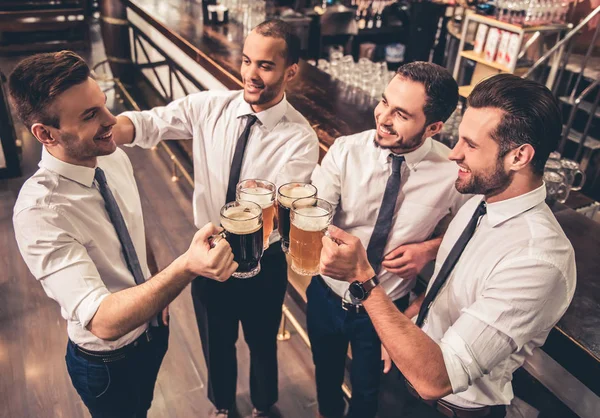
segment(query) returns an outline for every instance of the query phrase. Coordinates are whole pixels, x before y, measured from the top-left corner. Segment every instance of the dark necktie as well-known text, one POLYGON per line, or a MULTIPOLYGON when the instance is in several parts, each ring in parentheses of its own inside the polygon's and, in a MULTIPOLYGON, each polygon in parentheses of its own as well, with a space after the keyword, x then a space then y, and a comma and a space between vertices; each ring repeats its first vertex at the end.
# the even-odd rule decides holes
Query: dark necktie
POLYGON ((123 217, 116 201, 109 187, 104 173, 102 169, 98 167, 95 170, 95 180, 97 181, 100 193, 105 201, 105 206, 109 216, 118 236, 127 265, 134 278, 136 284, 138 285, 145 282, 145 278, 141 268, 137 254, 123 217))
POLYGON ((377 220, 367 248, 367 254, 369 262, 377 274, 380 269, 384 254, 383 253, 390 233, 401 182, 401 166, 405 157, 390 154, 392 161, 392 173, 388 178, 383 198, 377 220))
POLYGON ((421 327, 432 303, 449 276, 464 250, 467 244, 472 237, 477 227, 478 223, 480 217, 486 214, 486 203, 482 200, 476 209, 469 222, 449 253, 440 270, 433 284, 427 293, 420 308, 416 323, 417 326, 421 327))
POLYGON ((236 186, 240 179, 241 168, 245 150, 251 129, 254 123, 258 120, 256 116, 250 113, 247 117, 247 122, 245 127, 237 142, 235 152, 232 161, 225 204, 236 200, 236 186))

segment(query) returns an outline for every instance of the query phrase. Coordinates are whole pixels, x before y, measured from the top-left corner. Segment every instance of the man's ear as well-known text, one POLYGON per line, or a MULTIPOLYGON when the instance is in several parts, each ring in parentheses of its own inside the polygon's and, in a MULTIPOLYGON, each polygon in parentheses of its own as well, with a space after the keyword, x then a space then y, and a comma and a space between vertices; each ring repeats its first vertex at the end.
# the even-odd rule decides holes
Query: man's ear
POLYGON ((289 81, 296 77, 296 76, 298 72, 299 68, 298 64, 292 64, 292 65, 288 67, 286 71, 287 81, 289 81))
POLYGON ((431 137, 435 135, 441 131, 444 125, 444 123, 440 121, 437 122, 429 124, 426 128, 425 135, 425 137, 431 137))
POLYGON ((529 144, 524 144, 511 151, 508 160, 506 161, 509 169, 515 171, 519 171, 523 169, 529 165, 534 157, 535 153, 535 149, 529 144))
POLYGON ((41 123, 34 123, 31 128, 32 133, 40 143, 47 146, 51 146, 56 145, 57 142, 55 137, 56 135, 52 133, 53 128, 50 127, 41 123))

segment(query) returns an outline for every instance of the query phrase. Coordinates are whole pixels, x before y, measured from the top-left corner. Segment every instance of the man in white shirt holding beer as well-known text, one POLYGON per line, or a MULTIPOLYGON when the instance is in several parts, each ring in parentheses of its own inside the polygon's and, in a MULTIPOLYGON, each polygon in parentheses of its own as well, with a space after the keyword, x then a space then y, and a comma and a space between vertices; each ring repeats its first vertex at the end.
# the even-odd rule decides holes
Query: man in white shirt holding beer
MULTIPOLYGON (((248 36, 244 44, 242 61, 240 70, 244 87, 242 91, 208 91, 190 95, 165 106, 142 112, 127 112, 118 117, 114 132, 116 143, 137 145, 148 149, 164 139, 192 139, 194 167, 194 218, 197 225, 210 221, 218 225, 220 208, 227 202, 235 201, 236 182, 246 179, 262 179, 278 185, 294 181, 307 182, 318 160, 318 141, 315 133, 304 117, 287 102, 285 95, 286 84, 297 74, 300 49, 300 41, 287 24, 279 20, 271 20, 258 25, 248 36)), ((276 336, 282 313, 282 306, 287 284, 287 263, 274 233, 270 245, 262 257, 260 274, 248 279, 232 279, 220 286, 200 276, 192 285, 192 295, 208 372, 208 394, 216 410, 215 417, 227 417, 235 407, 237 365, 235 345, 240 321, 250 350, 250 392, 256 418, 266 416, 278 397, 276 336)))
MULTIPOLYGON (((330 202, 335 208, 333 224, 359 237, 364 246, 369 248, 369 259, 385 292, 401 312, 407 308, 409 295, 417 275, 426 264, 434 259, 441 241, 439 229, 443 219, 456 213, 465 199, 454 188, 455 165, 447 158, 451 150, 431 138, 441 130, 445 121, 455 109, 458 99, 458 86, 448 71, 437 65, 423 62, 416 62, 402 66, 386 88, 382 98, 375 110, 376 129, 337 139, 313 174, 312 183, 318 188, 318 196, 330 202)), ((317 392, 320 415, 326 418, 342 418, 344 411, 342 386, 348 343, 352 350, 351 382, 352 396, 348 418, 370 418, 376 415, 381 367, 381 343, 363 306, 350 297, 347 284, 322 275, 314 277, 307 291, 307 324, 316 370, 317 392)))
POLYGON ((425 296, 409 314, 399 312, 377 280, 360 239, 337 228, 329 228, 336 243, 325 238, 321 259, 321 271, 336 279, 350 283, 351 292, 362 301, 384 345, 407 382, 406 389, 415 399, 397 415, 404 418, 481 417, 502 418, 514 396, 511 383, 513 373, 535 349, 544 343, 548 334, 568 308, 575 290, 576 272, 573 248, 545 201, 546 191, 543 179, 544 167, 550 153, 558 144, 562 132, 560 107, 551 92, 541 84, 509 74, 500 74, 484 80, 474 88, 468 99, 468 106, 459 129, 460 138, 449 157, 458 164, 457 191, 477 194, 464 205, 447 229, 437 256, 435 271, 425 296))

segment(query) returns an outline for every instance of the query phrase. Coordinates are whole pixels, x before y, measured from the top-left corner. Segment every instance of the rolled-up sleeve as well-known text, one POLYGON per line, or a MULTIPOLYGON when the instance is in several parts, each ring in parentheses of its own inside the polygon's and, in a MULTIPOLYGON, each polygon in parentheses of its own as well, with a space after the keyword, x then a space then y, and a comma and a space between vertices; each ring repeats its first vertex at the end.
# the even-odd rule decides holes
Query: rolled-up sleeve
POLYGON ((204 92, 190 95, 172 102, 166 106, 160 107, 156 107, 152 109, 138 112, 125 112, 120 115, 125 116, 130 119, 134 126, 135 130, 135 136, 133 142, 129 146, 137 145, 143 148, 150 148, 157 145, 161 140, 188 140, 193 138, 193 125, 195 110, 194 106, 199 106, 203 101, 204 92))
POLYGON ((522 257, 497 266, 484 285, 473 304, 463 309, 461 315, 445 333, 439 343, 454 394, 465 391, 474 381, 487 374, 496 366, 527 344, 542 345, 550 331, 564 313, 570 301, 565 278, 558 268, 548 262, 534 258, 522 257))
POLYGON ((16 239, 23 258, 34 277, 41 283, 45 292, 61 306, 64 319, 77 322, 85 328, 96 313, 103 299, 110 294, 100 276, 83 243, 79 241, 76 228, 62 212, 49 208, 31 207, 14 214, 13 221, 16 239))

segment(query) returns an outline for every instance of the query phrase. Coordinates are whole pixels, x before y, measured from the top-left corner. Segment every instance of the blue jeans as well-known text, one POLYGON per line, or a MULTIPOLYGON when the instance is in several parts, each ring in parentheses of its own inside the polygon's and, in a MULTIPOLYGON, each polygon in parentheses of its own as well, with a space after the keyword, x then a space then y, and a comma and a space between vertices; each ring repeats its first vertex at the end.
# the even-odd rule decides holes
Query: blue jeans
MULTIPOLYGON (((316 377, 317 397, 320 414, 328 418, 338 418, 344 415, 344 401, 341 386, 343 382, 348 343, 352 350, 352 361, 350 373, 352 393, 348 418, 373 418, 377 412, 379 388, 382 369, 380 340, 367 313, 357 313, 344 310, 339 299, 331 290, 323 284, 314 276, 307 290, 307 329, 311 344, 316 377)), ((408 296, 395 302, 399 309, 404 310, 408 303, 408 296)))
POLYGON ((167 350, 169 331, 167 326, 152 327, 153 338, 150 342, 133 350, 123 359, 108 363, 91 361, 81 356, 77 351, 73 342, 69 340, 66 355, 66 362, 68 371, 74 386, 93 418, 145 418, 151 405, 155 383, 160 366, 167 350))

